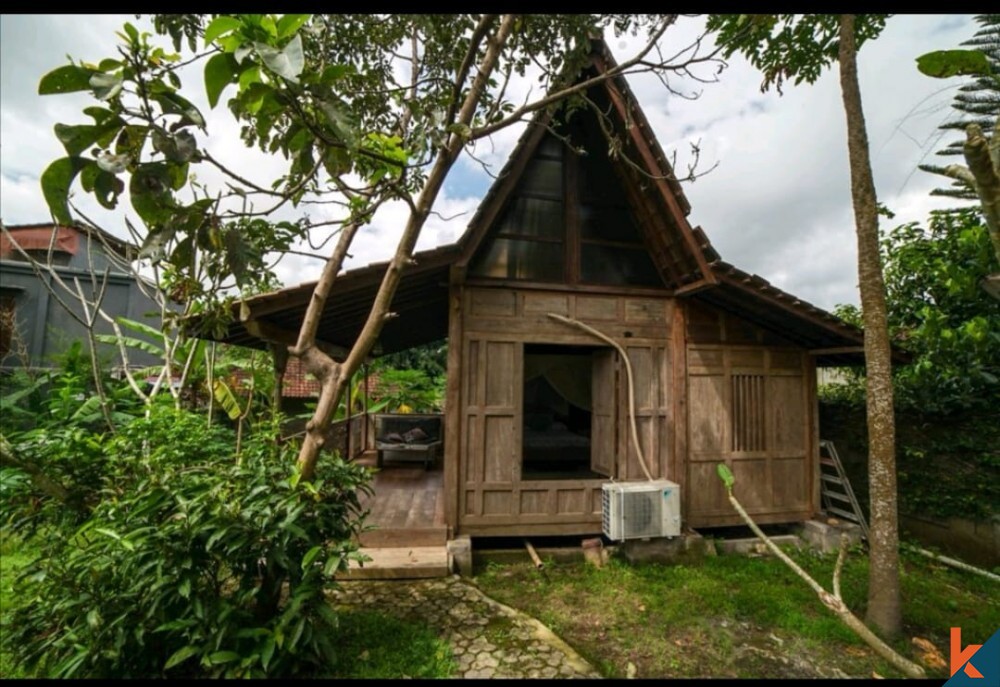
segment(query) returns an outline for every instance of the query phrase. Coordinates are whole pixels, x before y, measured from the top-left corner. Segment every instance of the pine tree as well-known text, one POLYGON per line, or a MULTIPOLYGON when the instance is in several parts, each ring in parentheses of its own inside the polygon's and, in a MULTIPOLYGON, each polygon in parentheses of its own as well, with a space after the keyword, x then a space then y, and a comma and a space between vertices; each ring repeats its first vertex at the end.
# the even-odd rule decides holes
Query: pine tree
MULTIPOLYGON (((962 135, 935 154, 943 156, 963 156, 966 126, 975 122, 985 131, 991 131, 1000 113, 1000 14, 976 15, 975 20, 983 27, 971 38, 960 45, 984 53, 991 66, 991 74, 979 76, 959 88, 952 105, 957 112, 956 118, 941 125, 940 130, 958 130, 962 135)), ((979 197, 970 185, 953 179, 951 187, 934 189, 930 195, 945 196, 979 202, 979 197)), ((926 164, 918 166, 921 170, 946 176, 943 166, 926 164)))

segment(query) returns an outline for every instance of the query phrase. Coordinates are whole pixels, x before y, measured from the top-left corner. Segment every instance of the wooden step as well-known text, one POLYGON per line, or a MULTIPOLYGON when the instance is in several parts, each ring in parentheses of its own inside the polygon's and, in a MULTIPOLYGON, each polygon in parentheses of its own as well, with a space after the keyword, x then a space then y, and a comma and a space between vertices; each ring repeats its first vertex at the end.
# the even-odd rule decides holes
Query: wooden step
POLYGON ((445 577, 450 574, 449 558, 446 546, 437 546, 393 548, 362 548, 361 552, 373 559, 362 566, 352 560, 349 570, 345 573, 338 573, 337 579, 346 580, 385 579, 407 579, 445 577))
POLYGON ((429 526, 427 527, 399 528, 378 528, 362 532, 359 538, 359 542, 362 547, 371 548, 422 547, 433 547, 444 546, 447 541, 447 526, 429 526))

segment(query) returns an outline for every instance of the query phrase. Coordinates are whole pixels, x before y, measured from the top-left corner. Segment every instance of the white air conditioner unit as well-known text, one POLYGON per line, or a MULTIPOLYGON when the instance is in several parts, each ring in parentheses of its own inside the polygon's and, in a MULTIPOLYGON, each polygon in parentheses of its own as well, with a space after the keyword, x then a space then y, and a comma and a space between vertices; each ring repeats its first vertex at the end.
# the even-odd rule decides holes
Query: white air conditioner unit
POLYGON ((614 541, 642 538, 671 537, 680 535, 681 516, 680 503, 680 485, 666 480, 625 483, 614 482, 602 484, 602 517, 604 535, 614 541))

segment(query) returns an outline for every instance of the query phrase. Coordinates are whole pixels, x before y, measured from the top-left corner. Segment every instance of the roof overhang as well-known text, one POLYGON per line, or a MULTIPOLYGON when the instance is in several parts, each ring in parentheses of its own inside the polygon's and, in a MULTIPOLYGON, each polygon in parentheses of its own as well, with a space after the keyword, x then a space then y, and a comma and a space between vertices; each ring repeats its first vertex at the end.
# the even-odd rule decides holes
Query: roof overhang
MULTIPOLYGON (((808 350, 820 367, 864 365, 864 337, 863 330, 820 308, 774 286, 762 277, 748 273, 717 258, 710 264, 720 280, 716 286, 699 291, 692 298, 729 312, 778 334, 787 340, 808 350)), ((911 356, 894 345, 892 353, 894 363, 908 363, 911 356)))
MULTIPOLYGON (((456 245, 452 244, 414 254, 412 264, 404 271, 390 306, 391 317, 384 324, 374 351, 375 355, 388 354, 446 338, 448 330, 449 267, 457 251, 456 245)), ((291 345, 295 343, 316 284, 311 282, 246 299, 232 305, 233 322, 218 340, 225 343, 262 349, 269 344, 291 345)), ((347 271, 337 277, 321 317, 317 335, 318 345, 335 359, 342 360, 353 345, 367 320, 388 265, 386 261, 347 271)), ((199 318, 189 319, 189 326, 196 328, 199 318)))

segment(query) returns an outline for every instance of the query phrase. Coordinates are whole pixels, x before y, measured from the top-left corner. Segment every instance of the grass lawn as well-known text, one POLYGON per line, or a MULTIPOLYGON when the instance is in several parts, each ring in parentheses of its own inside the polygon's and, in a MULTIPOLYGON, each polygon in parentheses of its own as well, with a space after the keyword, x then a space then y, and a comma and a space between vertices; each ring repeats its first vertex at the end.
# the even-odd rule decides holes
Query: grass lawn
MULTIPOLYGON (((475 582, 489 595, 541 619, 608 677, 626 677, 631 662, 638 678, 695 677, 775 678, 856 676, 902 677, 822 605, 812 591, 776 558, 725 555, 689 565, 631 565, 613 558, 602 570, 583 563, 558 565, 550 561, 541 573, 528 564, 503 565, 489 564, 477 575, 475 582)), ((1000 586, 978 575, 959 572, 915 555, 903 554, 902 577, 905 635, 894 647, 913 661, 920 653, 910 640, 917 636, 932 641, 947 662, 950 626, 962 627, 964 644, 985 642, 1000 626, 1000 586)), ((842 575, 843 597, 851 609, 863 619, 867 585, 867 559, 860 551, 850 553, 842 575)), ((792 557, 828 589, 836 556, 801 551, 792 557)), ((930 677, 947 678, 947 667, 927 670, 930 677)))

